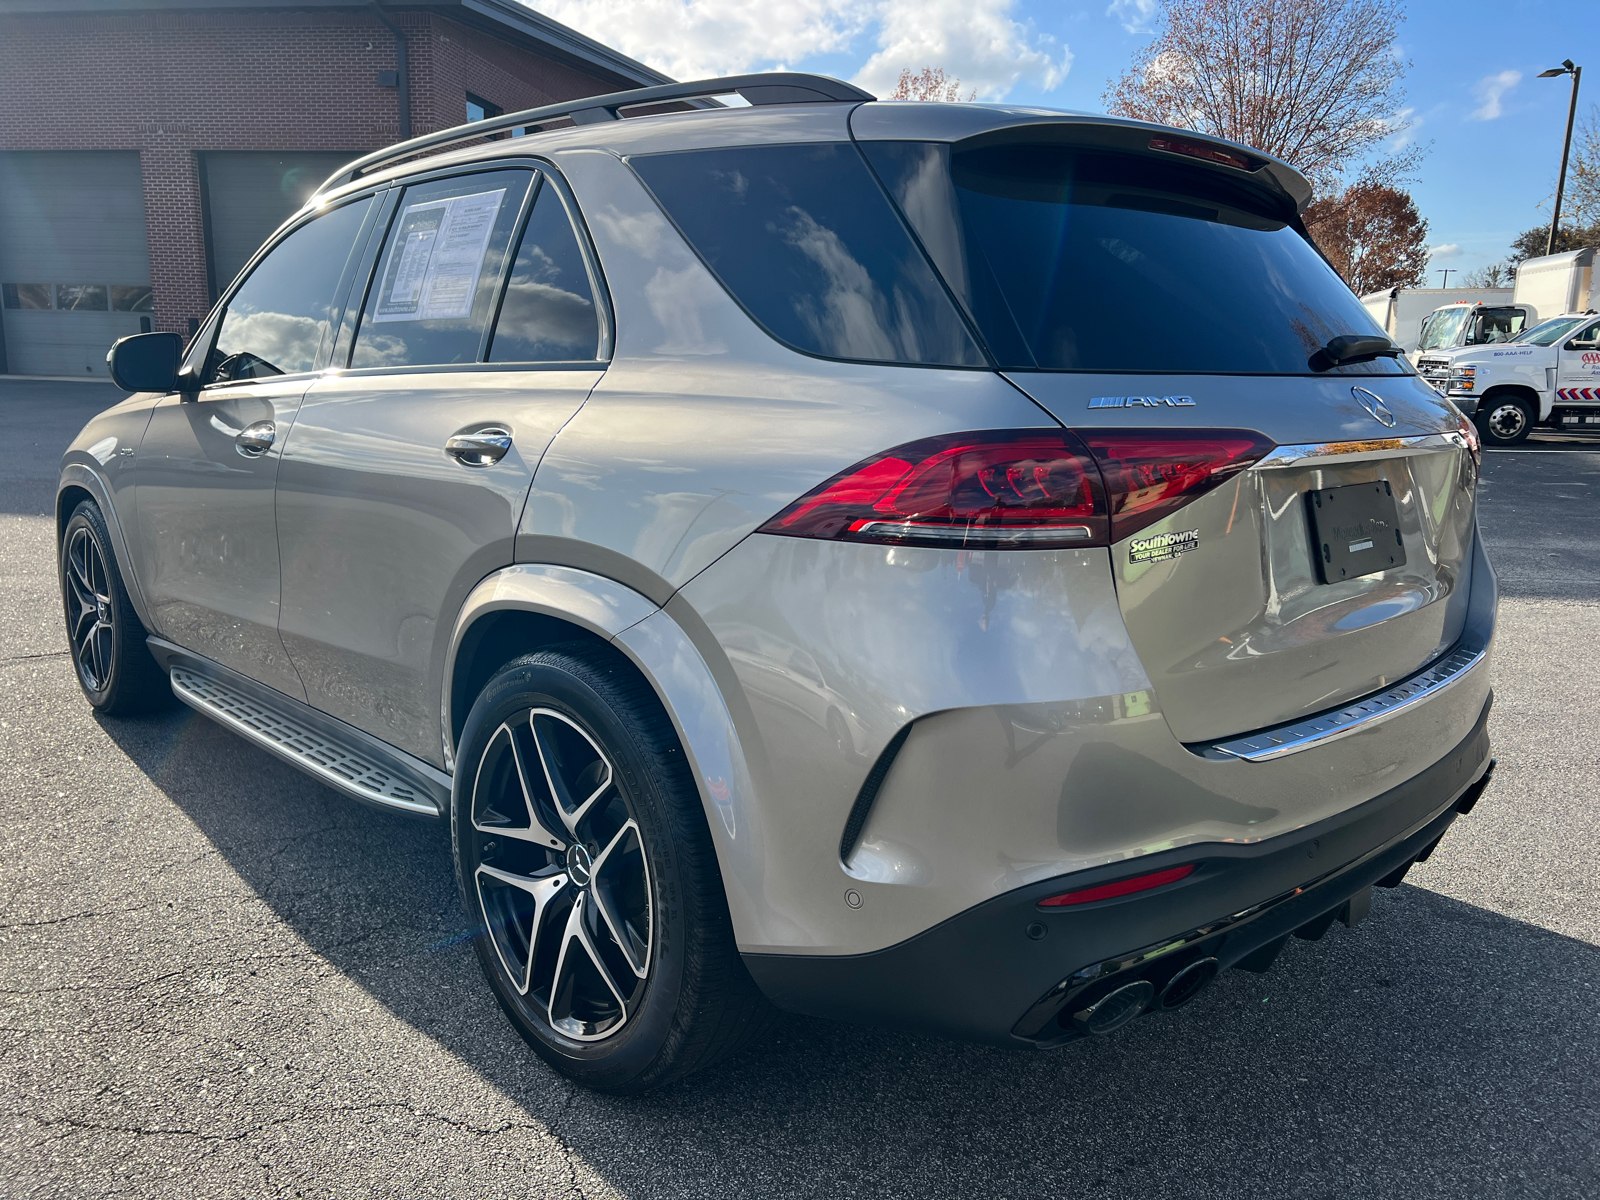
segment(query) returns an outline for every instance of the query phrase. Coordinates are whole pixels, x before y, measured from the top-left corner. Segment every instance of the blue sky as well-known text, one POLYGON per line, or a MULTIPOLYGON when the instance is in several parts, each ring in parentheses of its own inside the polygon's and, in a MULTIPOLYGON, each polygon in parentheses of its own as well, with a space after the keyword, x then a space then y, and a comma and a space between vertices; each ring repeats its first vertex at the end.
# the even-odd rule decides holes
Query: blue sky
MULTIPOLYGON (((941 66, 979 91, 979 98, 1098 112, 1106 82, 1123 70, 1139 47, 1148 42, 1157 0, 763 0, 534 0, 533 7, 680 79, 780 67, 833 74, 887 95, 901 67, 941 66)), ((1439 286, 1441 269, 1469 270, 1500 259, 1517 232, 1548 221, 1571 81, 1536 79, 1538 72, 1569 57, 1586 68, 1579 115, 1600 100, 1600 18, 1576 0, 1560 4, 1521 0, 1412 0, 1398 48, 1412 64, 1405 81, 1411 138, 1431 146, 1411 190, 1429 226, 1430 286, 1439 286)))

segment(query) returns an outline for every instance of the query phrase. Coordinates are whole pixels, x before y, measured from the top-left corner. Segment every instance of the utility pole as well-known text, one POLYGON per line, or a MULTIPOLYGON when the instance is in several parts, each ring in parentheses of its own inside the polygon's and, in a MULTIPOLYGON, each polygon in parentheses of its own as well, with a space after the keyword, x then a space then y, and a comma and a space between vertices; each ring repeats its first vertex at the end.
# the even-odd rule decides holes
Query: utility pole
POLYGON ((1539 78, 1552 78, 1570 74, 1572 78, 1569 112, 1554 203, 1554 208, 1546 251, 1547 255, 1554 253, 1560 217, 1566 175, 1582 68, 1567 58, 1560 68, 1553 68, 1540 73, 1539 78))
POLYGON ((1448 288, 1448 276, 1454 269, 1441 269, 1441 273, 1443 278, 1442 288, 1448 288))

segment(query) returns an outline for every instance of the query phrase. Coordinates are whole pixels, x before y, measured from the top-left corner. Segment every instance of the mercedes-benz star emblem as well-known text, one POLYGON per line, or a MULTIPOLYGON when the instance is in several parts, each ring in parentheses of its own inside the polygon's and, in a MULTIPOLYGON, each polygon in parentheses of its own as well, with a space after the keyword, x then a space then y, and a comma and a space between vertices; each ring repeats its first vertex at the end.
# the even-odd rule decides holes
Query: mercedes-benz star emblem
POLYGON ((1373 418, 1386 427, 1393 428, 1396 423, 1396 417, 1378 396, 1365 388, 1354 386, 1351 391, 1354 398, 1373 418))
POLYGON ((573 844, 566 852, 566 870, 573 883, 580 888, 587 886, 592 877, 592 864, 590 855, 586 848, 580 844, 573 844))

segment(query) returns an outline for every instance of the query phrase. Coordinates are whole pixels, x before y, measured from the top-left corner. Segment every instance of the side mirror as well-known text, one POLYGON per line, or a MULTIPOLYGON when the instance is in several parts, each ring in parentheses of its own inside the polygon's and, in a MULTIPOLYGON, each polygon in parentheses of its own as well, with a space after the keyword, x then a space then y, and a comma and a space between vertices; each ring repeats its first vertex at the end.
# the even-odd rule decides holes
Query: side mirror
POLYGON ((171 392, 177 388, 179 363, 183 352, 184 340, 180 334, 163 332, 132 335, 118 340, 107 354, 107 362, 114 382, 123 389, 135 392, 171 392))

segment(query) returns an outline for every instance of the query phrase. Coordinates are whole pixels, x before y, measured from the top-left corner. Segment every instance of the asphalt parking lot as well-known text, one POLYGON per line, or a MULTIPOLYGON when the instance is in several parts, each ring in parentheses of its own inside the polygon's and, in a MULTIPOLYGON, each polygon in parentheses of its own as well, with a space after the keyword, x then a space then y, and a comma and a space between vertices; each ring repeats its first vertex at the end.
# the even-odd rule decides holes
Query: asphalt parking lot
POLYGON ((802 1018, 783 1018, 770 1040, 727 1065, 645 1099, 615 1100, 577 1091, 525 1050, 479 981, 441 830, 349 802, 193 713, 97 722, 78 692, 64 646, 50 516, 59 453, 90 414, 118 397, 110 385, 0 381, 0 1190, 3 1196, 786 1197, 1580 1197, 1600 1190, 1600 441, 1542 434, 1521 449, 1487 455, 1481 517, 1503 588, 1492 732, 1500 765, 1493 788, 1402 888, 1378 894, 1368 922, 1288 947, 1268 975, 1231 972, 1182 1013, 1140 1021, 1116 1036, 1047 1054, 1012 1053, 802 1018))

